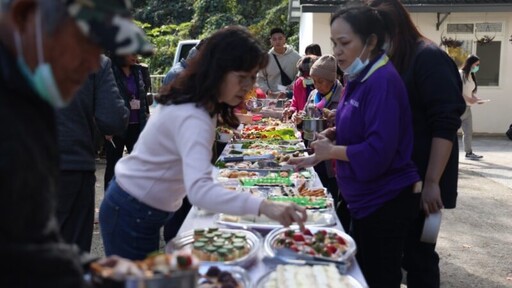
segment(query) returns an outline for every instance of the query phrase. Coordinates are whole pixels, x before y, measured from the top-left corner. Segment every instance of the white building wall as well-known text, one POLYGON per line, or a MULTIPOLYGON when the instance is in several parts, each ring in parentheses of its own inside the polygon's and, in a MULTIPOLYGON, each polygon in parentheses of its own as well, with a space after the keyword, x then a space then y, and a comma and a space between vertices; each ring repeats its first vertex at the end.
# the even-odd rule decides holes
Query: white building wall
MULTIPOLYGON (((503 21, 505 24, 503 28, 503 33, 504 37, 502 41, 500 72, 500 85, 496 87, 490 87, 478 86, 478 96, 483 99, 490 99, 491 102, 480 105, 472 105, 473 127, 474 133, 480 133, 503 134, 512 122, 512 115, 511 111, 512 107, 512 64, 510 55, 512 52, 512 44, 509 40, 512 29, 512 13, 451 13, 437 32, 436 29, 437 15, 434 13, 412 13, 411 17, 421 32, 436 43, 440 43, 441 34, 445 29, 447 23, 464 22, 491 22, 503 21)), ((478 72, 476 75, 478 80, 478 72)))
MULTIPOLYGON (((500 78, 500 85, 497 87, 479 87, 478 96, 483 99, 490 99, 491 102, 480 105, 476 105, 472 108, 473 120, 473 128, 475 133, 480 133, 503 134, 512 122, 512 113, 510 112, 512 108, 512 61, 511 57, 512 51, 512 43, 507 41, 512 33, 512 13, 451 13, 437 32, 436 28, 437 18, 437 13, 412 13, 411 17, 421 33, 436 43, 440 43, 441 34, 444 30, 447 23, 461 21, 469 22, 502 21, 505 23, 503 34, 505 35, 502 46, 501 53, 500 78)), ((304 13, 301 15, 300 32, 300 53, 303 54, 306 46, 312 43, 316 43, 321 46, 323 54, 333 53, 330 42, 330 29, 329 25, 330 17, 330 13, 304 13)))
POLYGON ((330 40, 330 13, 302 13, 301 16, 300 26, 299 53, 303 55, 306 47, 310 44, 315 43, 320 45, 323 54, 332 54, 332 46, 330 40))

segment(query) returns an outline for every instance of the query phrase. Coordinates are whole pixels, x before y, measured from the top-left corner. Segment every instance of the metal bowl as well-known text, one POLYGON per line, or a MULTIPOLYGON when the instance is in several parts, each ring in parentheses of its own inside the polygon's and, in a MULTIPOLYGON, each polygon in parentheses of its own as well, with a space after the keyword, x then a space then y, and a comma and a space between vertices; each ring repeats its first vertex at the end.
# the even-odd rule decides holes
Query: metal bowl
MULTIPOLYGON (((230 261, 219 262, 203 261, 201 263, 209 264, 214 265, 219 264, 239 266, 245 267, 249 267, 257 258, 262 241, 262 237, 259 233, 247 230, 239 229, 235 229, 219 228, 219 231, 223 232, 238 233, 244 233, 246 237, 247 242, 249 246, 250 250, 248 254, 240 258, 230 261)), ((192 246, 194 242, 194 231, 192 230, 183 233, 179 235, 171 241, 170 246, 172 250, 176 251, 184 249, 187 250, 192 250, 192 246)))
POLYGON ((247 110, 252 112, 253 113, 257 113, 261 111, 263 107, 263 102, 259 100, 252 99, 246 102, 246 104, 247 110))
POLYGON ((198 277, 198 272, 197 268, 192 270, 178 271, 173 272, 173 274, 169 276, 156 275, 151 278, 145 278, 129 277, 124 280, 117 280, 110 278, 104 278, 99 275, 92 274, 91 279, 92 287, 103 288, 135 288, 139 287, 152 288, 171 288, 190 287, 194 287, 197 285, 198 277))
MULTIPOLYGON (((210 267, 214 266, 218 267, 221 271, 225 271, 230 273, 237 281, 240 287, 241 288, 252 288, 253 284, 251 279, 247 271, 244 269, 240 267, 228 265, 219 265, 210 263, 208 264, 201 264, 199 268, 199 273, 201 276, 205 275, 210 267)), ((199 283, 201 283, 201 278, 200 276, 199 283)))
POLYGON ((322 118, 317 118, 307 119, 307 118, 302 120, 303 127, 303 130, 313 132, 320 132, 326 129, 327 127, 327 120, 322 118))
MULTIPOLYGON (((352 237, 345 233, 337 229, 333 228, 316 227, 306 226, 313 234, 320 230, 324 230, 330 233, 335 233, 340 236, 343 237, 346 242, 348 247, 346 252, 342 256, 338 258, 327 258, 345 262, 350 263, 352 259, 356 252, 356 244, 352 237)), ((276 255, 275 251, 274 244, 280 234, 290 229, 286 227, 282 228, 275 229, 268 234, 265 239, 264 244, 264 251, 268 256, 273 257, 276 255)), ((290 259, 290 263, 294 263, 293 259, 290 259)), ((298 231, 298 228, 291 228, 294 230, 298 231)))

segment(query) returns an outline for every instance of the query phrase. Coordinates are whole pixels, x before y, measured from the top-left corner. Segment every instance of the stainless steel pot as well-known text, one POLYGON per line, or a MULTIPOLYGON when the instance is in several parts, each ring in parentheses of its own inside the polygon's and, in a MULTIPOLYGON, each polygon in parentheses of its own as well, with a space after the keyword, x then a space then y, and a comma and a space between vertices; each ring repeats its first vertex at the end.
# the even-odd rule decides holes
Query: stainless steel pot
POLYGON ((317 132, 321 132, 327 128, 327 120, 322 118, 316 118, 312 119, 303 119, 302 124, 304 125, 302 126, 304 133, 304 138, 308 140, 314 140, 315 138, 315 133, 317 132))

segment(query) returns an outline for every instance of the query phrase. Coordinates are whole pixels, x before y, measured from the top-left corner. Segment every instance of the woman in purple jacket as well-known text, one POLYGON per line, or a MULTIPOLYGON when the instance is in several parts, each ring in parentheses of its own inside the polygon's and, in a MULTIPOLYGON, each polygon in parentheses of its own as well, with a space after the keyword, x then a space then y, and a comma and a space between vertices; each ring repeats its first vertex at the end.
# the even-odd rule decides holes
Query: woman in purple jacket
POLYGON ((360 7, 340 10, 334 14, 331 20, 331 39, 333 43, 333 50, 339 65, 347 77, 347 85, 336 112, 336 127, 330 128, 319 134, 317 140, 311 144, 316 152, 311 156, 290 161, 301 166, 310 166, 327 159, 336 159, 336 170, 338 185, 351 213, 352 219, 351 233, 358 246, 357 259, 370 287, 400 287, 401 277, 401 259, 407 227, 419 209, 419 188, 418 182, 420 178, 411 159, 413 135, 411 113, 405 87, 399 75, 382 49, 385 39, 385 23, 377 11, 367 7, 360 7))

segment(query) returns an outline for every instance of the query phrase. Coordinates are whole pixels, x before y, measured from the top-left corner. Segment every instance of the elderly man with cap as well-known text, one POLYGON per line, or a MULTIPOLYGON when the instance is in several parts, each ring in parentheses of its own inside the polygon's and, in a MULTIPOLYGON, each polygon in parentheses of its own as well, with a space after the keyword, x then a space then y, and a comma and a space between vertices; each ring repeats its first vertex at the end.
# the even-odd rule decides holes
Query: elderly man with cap
POLYGON ((0 287, 83 287, 82 269, 77 248, 63 243, 55 217, 55 198, 59 183, 59 160, 54 109, 67 104, 88 75, 99 68, 101 48, 106 48, 119 54, 140 53, 152 53, 152 46, 144 40, 143 32, 135 26, 128 16, 129 1, 97 0, 82 1, 78 0, 3 0, 0 18, 0 121, 4 126, 0 135, 0 245, 0 258, 4 264, 0 273, 0 287))

